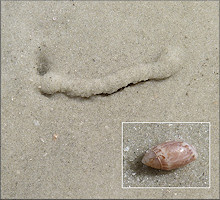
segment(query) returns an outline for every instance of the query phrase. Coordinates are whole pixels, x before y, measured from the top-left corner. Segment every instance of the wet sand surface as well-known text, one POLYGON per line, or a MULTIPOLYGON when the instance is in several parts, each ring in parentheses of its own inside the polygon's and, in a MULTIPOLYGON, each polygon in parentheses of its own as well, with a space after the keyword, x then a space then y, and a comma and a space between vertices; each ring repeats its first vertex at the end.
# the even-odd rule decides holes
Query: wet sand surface
MULTIPOLYGON (((197 198, 208 199, 219 198, 219 131, 218 127, 219 117, 218 107, 219 103, 219 35, 218 2, 76 2, 72 1, 64 2, 28 2, 7 1, 1 2, 2 8, 1 28, 2 40, 2 55, 1 59, 2 85, 1 158, 2 198, 49 198, 53 199, 62 198, 156 198, 160 199, 175 198, 197 198), (185 172, 188 176, 181 174, 181 178, 192 186, 203 186, 208 188, 178 188, 122 189, 122 122, 211 122, 211 188, 206 187, 205 180, 200 179, 200 183, 193 183, 193 174, 189 175, 189 171, 185 172), (177 61, 178 70, 168 78, 153 80, 142 81, 136 84, 129 84, 132 74, 126 72, 131 68, 144 65, 150 67, 150 72, 152 76, 156 74, 160 68, 154 68, 148 63, 156 63, 162 54, 163 50, 170 46, 181 48, 185 57, 177 61), (109 94, 92 95, 88 98, 68 95, 78 79, 77 94, 93 94, 102 87, 104 93, 109 89, 108 81, 95 82, 93 89, 89 81, 99 79, 104 80, 108 76, 111 84, 113 79, 117 82, 116 86, 120 86, 116 92, 109 94), (51 80, 56 76, 65 78, 55 80, 56 94, 42 93, 42 80, 52 73, 51 80), (126 80, 127 87, 120 85, 120 79, 126 80), (84 83, 89 89, 84 91, 84 83), (115 77, 120 72, 125 72, 115 77)), ((201 146, 206 137, 196 131, 188 135, 188 139, 201 146)), ((173 180, 173 175, 164 177, 160 176, 162 184, 169 186, 173 180)), ((135 149, 139 142, 139 132, 134 131, 132 135, 135 149)), ((153 141, 162 141, 164 137, 163 133, 150 136, 153 141)), ((201 173, 208 166, 200 165, 189 164, 193 172, 195 165, 201 173)), ((150 186, 155 185, 155 180, 152 176, 148 182, 150 186)), ((143 180, 147 177, 144 172, 138 177, 143 180)), ((162 65, 170 67, 169 63, 165 65, 165 61, 161 61, 162 65)), ((138 78, 142 74, 137 70, 138 78)), ((50 88, 55 85, 46 84, 50 88)), ((145 147, 139 147, 144 151, 145 147)))

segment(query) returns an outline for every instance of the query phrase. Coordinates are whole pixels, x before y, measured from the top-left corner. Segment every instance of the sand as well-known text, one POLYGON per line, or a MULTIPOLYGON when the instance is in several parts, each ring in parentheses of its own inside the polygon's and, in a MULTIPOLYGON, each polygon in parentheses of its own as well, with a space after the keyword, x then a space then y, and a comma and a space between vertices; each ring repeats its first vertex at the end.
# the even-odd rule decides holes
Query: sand
MULTIPOLYGON (((2 97, 1 172, 1 198, 52 198, 155 198, 160 199, 175 198, 193 198, 212 199, 219 198, 219 129, 218 125, 219 117, 219 81, 219 33, 218 2, 84 2, 66 1, 54 2, 7 1, 1 2, 2 10, 1 26, 2 44, 1 70, 2 74, 2 97), (211 154, 211 182, 207 183, 207 174, 196 183, 192 182, 194 175, 207 170, 208 164, 207 157, 203 156, 198 161, 201 165, 195 162, 189 165, 191 171, 179 170, 184 174, 179 174, 183 182, 188 183, 192 186, 202 186, 206 188, 168 188, 128 189, 122 188, 122 122, 210 122, 211 126, 210 150, 211 154), (157 80, 144 81, 124 87, 120 85, 117 92, 108 95, 104 94, 94 95, 97 87, 88 86, 91 94, 90 98, 78 97, 81 95, 69 95, 65 88, 72 88, 75 79, 88 81, 110 77, 114 79, 114 74, 123 71, 121 79, 132 76, 126 71, 131 68, 142 65, 150 66, 150 71, 154 76, 156 72, 149 63, 156 63, 161 55, 162 50, 170 46, 184 49, 184 59, 177 62, 178 70, 168 78, 157 80), (43 94, 40 87, 42 78, 50 74, 65 78, 58 83, 56 94, 43 94)), ((206 136, 195 131, 188 133, 187 138, 202 150, 206 136)), ((168 187, 173 181, 173 173, 165 178, 159 181, 168 187)), ((139 143, 138 133, 133 132, 133 148, 137 147, 139 143)), ((156 138, 151 134, 152 141, 163 141, 165 134, 157 134, 156 138)), ((153 175, 147 183, 151 186, 156 185, 153 175)), ((146 178, 146 174, 142 173, 140 180, 146 178)), ((79 88, 79 94, 84 87, 82 83, 79 88)), ((145 146, 142 142, 141 150, 145 151, 145 146)))

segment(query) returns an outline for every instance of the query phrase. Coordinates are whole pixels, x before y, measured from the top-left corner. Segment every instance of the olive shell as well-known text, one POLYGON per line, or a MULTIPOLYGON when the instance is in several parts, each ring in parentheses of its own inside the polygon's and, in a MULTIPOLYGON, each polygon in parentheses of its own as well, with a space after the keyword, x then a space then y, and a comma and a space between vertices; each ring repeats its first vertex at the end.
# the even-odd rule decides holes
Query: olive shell
POLYGON ((142 160, 142 163, 153 168, 157 169, 166 170, 170 170, 185 166, 186 165, 195 160, 198 156, 198 155, 194 147, 186 143, 187 142, 168 141, 158 145, 152 148, 151 150, 147 151, 142 160))

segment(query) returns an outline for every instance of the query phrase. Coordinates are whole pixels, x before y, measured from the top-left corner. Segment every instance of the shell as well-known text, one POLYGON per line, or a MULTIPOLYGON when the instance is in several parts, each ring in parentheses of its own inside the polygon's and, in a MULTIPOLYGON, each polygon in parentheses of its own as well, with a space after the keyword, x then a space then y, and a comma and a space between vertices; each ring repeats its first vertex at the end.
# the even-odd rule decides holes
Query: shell
POLYGON ((142 160, 142 163, 153 168, 157 169, 166 170, 170 170, 185 166, 186 165, 195 160, 198 156, 198 155, 194 147, 186 143, 187 142, 168 141, 158 145, 152 148, 151 150, 147 151, 142 160))

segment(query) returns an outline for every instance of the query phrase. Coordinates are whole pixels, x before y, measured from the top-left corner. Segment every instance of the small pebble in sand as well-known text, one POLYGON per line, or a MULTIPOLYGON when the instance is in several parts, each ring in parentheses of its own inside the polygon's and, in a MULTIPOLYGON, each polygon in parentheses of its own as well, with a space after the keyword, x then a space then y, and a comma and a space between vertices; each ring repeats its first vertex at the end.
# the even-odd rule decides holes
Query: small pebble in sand
POLYGON ((198 155, 194 147, 186 143, 187 142, 168 141, 158 145, 154 147, 145 154, 142 160, 142 163, 153 168, 157 169, 166 170, 170 170, 185 166, 186 165, 195 160, 198 156, 198 155))
POLYGON ((40 140, 44 143, 45 142, 43 138, 40 138, 40 140))
POLYGON ((58 137, 58 134, 54 133, 56 134, 53 134, 53 138, 54 142, 58 137))
POLYGON ((35 120, 33 121, 35 126, 39 126, 40 124, 38 120, 35 120))
POLYGON ((128 146, 124 148, 125 153, 126 152, 129 151, 129 147, 128 146))

